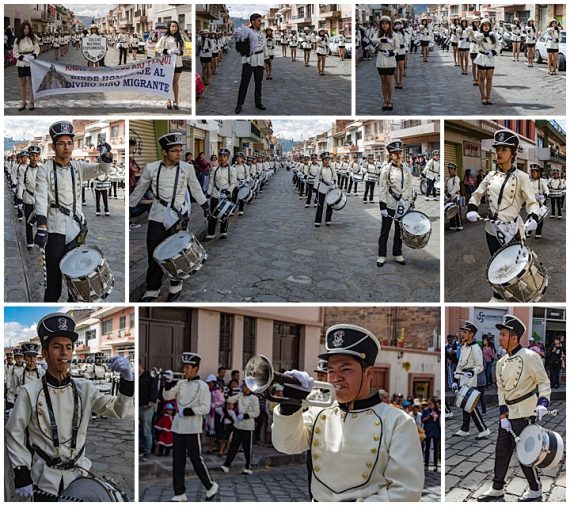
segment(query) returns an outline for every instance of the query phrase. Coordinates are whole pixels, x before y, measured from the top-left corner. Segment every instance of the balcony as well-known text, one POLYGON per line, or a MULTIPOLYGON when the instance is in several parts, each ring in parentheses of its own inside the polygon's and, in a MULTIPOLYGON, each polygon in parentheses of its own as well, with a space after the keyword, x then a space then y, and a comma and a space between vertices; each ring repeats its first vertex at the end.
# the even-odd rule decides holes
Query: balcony
POLYGON ((76 346, 75 351, 78 352, 87 352, 90 350, 90 346, 86 344, 80 343, 80 344, 76 346))
POLYGON ((323 14, 325 19, 334 18, 340 18, 341 16, 341 11, 336 10, 334 11, 330 11, 321 13, 323 14))
POLYGON ((101 350, 109 349, 113 346, 116 346, 124 344, 128 344, 134 342, 134 329, 125 328, 112 331, 109 333, 102 333, 101 337, 100 346, 101 350))
POLYGON ((220 17, 220 13, 218 8, 209 4, 197 4, 196 7, 195 15, 207 19, 216 19, 220 17))
POLYGON ((147 11, 143 10, 140 9, 135 11, 134 16, 137 17, 145 16, 145 12, 147 11))
POLYGON ((54 16, 49 14, 50 13, 40 10, 36 9, 32 9, 31 15, 31 19, 35 21, 40 21, 49 23, 54 21, 54 16))
POLYGON ((299 24, 304 23, 311 23, 313 18, 302 15, 297 15, 299 16, 294 16, 290 19, 293 19, 291 20, 299 24))

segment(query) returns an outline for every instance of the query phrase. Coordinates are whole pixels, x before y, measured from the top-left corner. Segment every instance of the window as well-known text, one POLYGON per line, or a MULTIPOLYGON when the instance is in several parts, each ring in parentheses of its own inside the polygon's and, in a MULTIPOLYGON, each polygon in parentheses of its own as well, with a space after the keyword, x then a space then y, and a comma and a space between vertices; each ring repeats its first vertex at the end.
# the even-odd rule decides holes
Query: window
POLYGON ((119 135, 120 130, 119 125, 116 125, 111 127, 111 133, 110 135, 111 139, 116 139, 120 136, 119 135))
POLYGON ((125 329, 126 327, 126 316, 120 316, 119 323, 119 329, 125 329))
POLYGON ((220 335, 219 356, 218 365, 225 367, 230 368, 231 364, 231 351, 233 344, 233 327, 234 317, 230 314, 222 313, 220 316, 220 335))
POLYGON ((135 321, 136 321, 135 317, 135 313, 134 312, 130 314, 129 319, 129 328, 131 329, 135 327, 135 321))
POLYGON ((102 333, 105 334, 109 334, 111 333, 113 329, 113 325, 112 324, 113 320, 111 319, 109 319, 102 322, 102 333))
POLYGON ((105 133, 101 133, 97 135, 97 145, 99 145, 105 142, 106 142, 106 135, 105 133))
POLYGON ((249 359, 255 355, 256 339, 256 318, 250 317, 244 317, 243 347, 242 367, 245 366, 249 359))
POLYGON ((91 146, 93 141, 92 140, 91 136, 86 136, 85 139, 85 146, 91 146))
POLYGON ((85 344, 87 345, 89 344, 89 340, 96 339, 96 330, 94 329, 90 330, 87 330, 85 333, 85 344))

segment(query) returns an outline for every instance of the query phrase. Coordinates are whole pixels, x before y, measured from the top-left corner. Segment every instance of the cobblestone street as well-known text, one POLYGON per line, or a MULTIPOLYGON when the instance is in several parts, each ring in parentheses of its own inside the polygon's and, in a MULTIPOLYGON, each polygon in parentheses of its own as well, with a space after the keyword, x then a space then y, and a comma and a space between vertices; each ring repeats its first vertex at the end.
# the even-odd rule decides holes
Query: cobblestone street
MULTIPOLYGON (((393 227, 388 241, 389 255, 382 271, 375 266, 381 220, 376 189, 374 205, 362 203, 363 188, 360 184, 358 196, 350 196, 344 209, 334 212, 331 226, 314 227, 315 207, 305 208, 305 200, 300 200, 291 182, 293 173, 282 169, 273 178, 262 194, 245 208, 245 215, 231 218, 227 241, 214 240, 204 244, 209 257, 203 268, 185 282, 180 300, 188 302, 399 302, 407 301, 439 302, 439 245, 440 235, 439 202, 427 200, 420 194, 416 202, 416 209, 427 214, 432 224, 432 231, 428 245, 423 249, 410 249, 405 246, 403 252, 407 265, 403 266, 394 263, 391 254, 393 227)), ((130 232, 130 284, 131 301, 138 301, 144 291, 144 275, 146 267, 145 230, 145 226, 130 232)), ((205 224, 199 207, 191 220, 191 230, 201 241, 205 233, 205 224)), ((414 184, 418 191, 419 178, 414 178, 414 184)), ((166 297, 165 283, 160 301, 166 297)))
MULTIPOLYGON (((134 405, 125 419, 99 418, 90 421, 85 448, 85 455, 92 461, 91 472, 98 477, 111 478, 132 500, 134 496, 134 421, 133 417, 134 405)), ((4 458, 5 468, 4 486, 5 490, 5 498, 7 502, 33 502, 20 499, 15 495, 14 482, 14 476, 11 465, 5 452, 4 458)))
MULTIPOLYGON (((5 182, 4 187, 4 241, 5 251, 4 262, 5 302, 42 302, 44 293, 44 281, 39 248, 35 246, 30 253, 26 247, 25 224, 18 222, 17 212, 12 204, 13 196, 5 182)), ((94 192, 86 190, 86 205, 82 209, 87 220, 88 230, 86 245, 96 245, 101 249, 114 276, 115 282, 113 290, 104 302, 125 302, 125 275, 124 204, 124 190, 118 189, 118 199, 109 199, 110 216, 96 216, 94 192)), ((66 290, 64 285, 61 300, 67 300, 66 290)))
POLYGON ((518 63, 512 61, 512 53, 505 51, 498 58, 493 80, 492 107, 481 104, 479 88, 472 85, 471 63, 469 64, 468 75, 461 75, 460 68, 454 66, 453 53, 436 48, 430 54, 429 63, 424 63, 420 52, 410 54, 407 72, 403 82, 403 89, 393 90, 393 112, 382 111, 382 99, 380 79, 377 72, 375 55, 370 61, 361 61, 356 69, 356 115, 430 115, 441 116, 481 115, 508 116, 533 115, 564 116, 566 108, 566 71, 554 76, 548 76, 546 64, 536 64, 529 68, 523 55, 518 63))
MULTIPOLYGON (((490 436, 480 440, 476 439, 476 431, 471 423, 471 436, 465 437, 452 436, 460 428, 462 419, 461 409, 453 407, 454 417, 446 419, 445 440, 446 473, 445 480, 445 501, 450 502, 472 502, 492 485, 499 414, 498 405, 487 402, 487 414, 482 416, 491 432, 490 436)), ((551 470, 539 470, 543 493, 543 501, 562 503, 566 501, 565 460, 551 470)), ((505 502, 516 502, 528 486, 527 482, 520 468, 515 450, 511 460, 506 481, 505 502)), ((566 427, 565 401, 553 401, 548 409, 559 409, 558 417, 546 416, 539 425, 548 429, 558 432, 565 441, 566 427)))
MULTIPOLYGON (((184 70, 179 83, 180 88, 179 107, 178 111, 166 109, 166 100, 150 95, 125 92, 80 94, 74 93, 44 97, 36 101, 34 111, 25 110, 21 112, 17 110, 20 105, 20 81, 17 75, 16 65, 4 69, 4 97, 5 103, 4 114, 9 115, 17 115, 23 118, 35 115, 48 115, 61 117, 67 115, 97 115, 106 114, 139 115, 144 113, 177 114, 191 114, 191 98, 192 72, 184 70)), ((87 62, 79 49, 70 48, 65 57, 59 59, 57 63, 62 63, 87 66, 87 62)), ((119 52, 115 48, 109 48, 105 62, 107 66, 118 66, 119 52)), ((55 62, 55 50, 41 54, 40 59, 44 61, 55 62)), ((136 60, 142 60, 145 56, 138 54, 136 60)), ((133 61, 129 53, 128 64, 133 61)))
MULTIPOLYGON (((351 87, 352 65, 351 60, 342 61, 336 56, 327 57, 324 77, 319 75, 316 66, 317 58, 315 54, 311 53, 310 67, 304 67, 302 51, 298 51, 297 62, 292 62, 290 58, 283 58, 278 46, 273 63, 273 80, 267 80, 264 75, 262 87, 262 102, 267 110, 263 111, 255 108, 254 97, 254 83, 252 77, 241 115, 267 116, 272 115, 351 115, 351 87)), ((234 115, 241 75, 241 58, 233 46, 225 57, 202 97, 197 99, 197 115, 234 115)))
MULTIPOLYGON (((448 231, 449 219, 445 224, 446 231, 444 237, 446 252, 454 252, 445 258, 444 273, 445 298, 446 302, 488 302, 492 294, 492 290, 487 280, 487 265, 490 257, 485 237, 484 222, 471 223, 465 219, 465 209, 463 209, 463 231, 448 231)), ((527 246, 536 253, 539 261, 544 267, 550 278, 548 287, 541 302, 564 302, 566 298, 566 263, 560 260, 566 254, 566 213, 563 219, 545 219, 541 239, 536 239, 533 235, 527 241, 527 246)), ((484 217, 486 210, 486 206, 482 205, 479 212, 484 217)))

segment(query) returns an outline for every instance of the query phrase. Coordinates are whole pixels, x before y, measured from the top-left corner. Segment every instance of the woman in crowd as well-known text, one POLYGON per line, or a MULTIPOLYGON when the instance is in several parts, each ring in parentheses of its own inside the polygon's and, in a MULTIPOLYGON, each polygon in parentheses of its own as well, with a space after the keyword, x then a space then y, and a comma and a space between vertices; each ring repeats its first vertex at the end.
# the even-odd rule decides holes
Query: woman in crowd
POLYGON ((212 47, 213 49, 212 41, 210 38, 209 30, 203 30, 201 40, 200 54, 199 54, 202 70, 203 85, 208 85, 212 74, 212 47))
POLYGON ((478 65, 479 73, 479 87, 482 105, 492 105, 491 96, 493 77, 495 65, 495 57, 498 53, 498 40, 496 34, 491 31, 492 27, 491 23, 487 18, 481 21, 480 31, 475 36, 479 53, 473 63, 478 65))
POLYGON ((14 43, 13 53, 17 61, 16 65, 19 79, 20 79, 20 88, 21 104, 18 110, 23 111, 27 106, 27 87, 29 82, 30 94, 30 99, 29 110, 32 111, 35 109, 31 76, 30 62, 36 59, 40 53, 40 49, 35 36, 31 25, 28 21, 24 21, 20 26, 17 36, 14 43))
POLYGON ((320 76, 325 75, 324 68, 325 70, 326 59, 329 49, 328 35, 324 29, 320 29, 317 36, 315 40, 317 48, 316 50, 317 58, 317 66, 320 76))
POLYGON ((552 19, 547 28, 547 53, 548 71, 549 75, 554 75, 557 73, 558 59, 559 47, 562 27, 556 19, 552 19))
POLYGON ((179 82, 183 67, 182 56, 184 52, 184 41, 180 33, 179 25, 177 21, 170 21, 167 29, 164 35, 159 40, 156 47, 156 54, 168 54, 176 57, 174 78, 172 84, 174 96, 174 101, 167 100, 167 109, 179 109, 178 103, 179 89, 179 82))
POLYGON ((535 54, 535 48, 538 34, 536 28, 534 19, 529 18, 526 25, 525 32, 526 37, 525 42, 527 49, 527 66, 531 67, 535 65, 533 65, 535 54))

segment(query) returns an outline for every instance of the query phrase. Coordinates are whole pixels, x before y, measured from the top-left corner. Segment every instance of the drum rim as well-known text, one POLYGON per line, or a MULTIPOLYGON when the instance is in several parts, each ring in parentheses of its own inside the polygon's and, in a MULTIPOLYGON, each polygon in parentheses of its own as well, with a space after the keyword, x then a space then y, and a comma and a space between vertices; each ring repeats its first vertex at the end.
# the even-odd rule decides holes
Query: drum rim
MULTIPOLYGON (((92 246, 88 245, 81 245, 66 253, 61 259, 59 263, 59 267, 61 274, 67 278, 73 279, 77 279, 77 276, 72 276, 67 274, 63 271, 63 267, 70 257, 78 254, 85 250, 94 250, 98 252, 100 256, 95 266, 95 268, 101 264, 101 260, 105 260, 102 250, 96 245, 92 246)), ((93 270, 93 269, 87 273, 80 276, 79 277, 82 278, 89 275, 93 270)))
MULTIPOLYGON (((157 262, 164 261, 174 258, 171 256, 167 259, 160 259, 156 257, 156 253, 159 248, 164 245, 169 241, 174 242, 174 239, 179 239, 183 236, 188 236, 190 240, 189 242, 191 243, 195 240, 197 240, 193 233, 186 230, 183 230, 171 235, 163 240, 162 242, 157 245, 153 251, 153 257, 157 262)), ((178 254, 181 252, 179 250, 178 254)))

